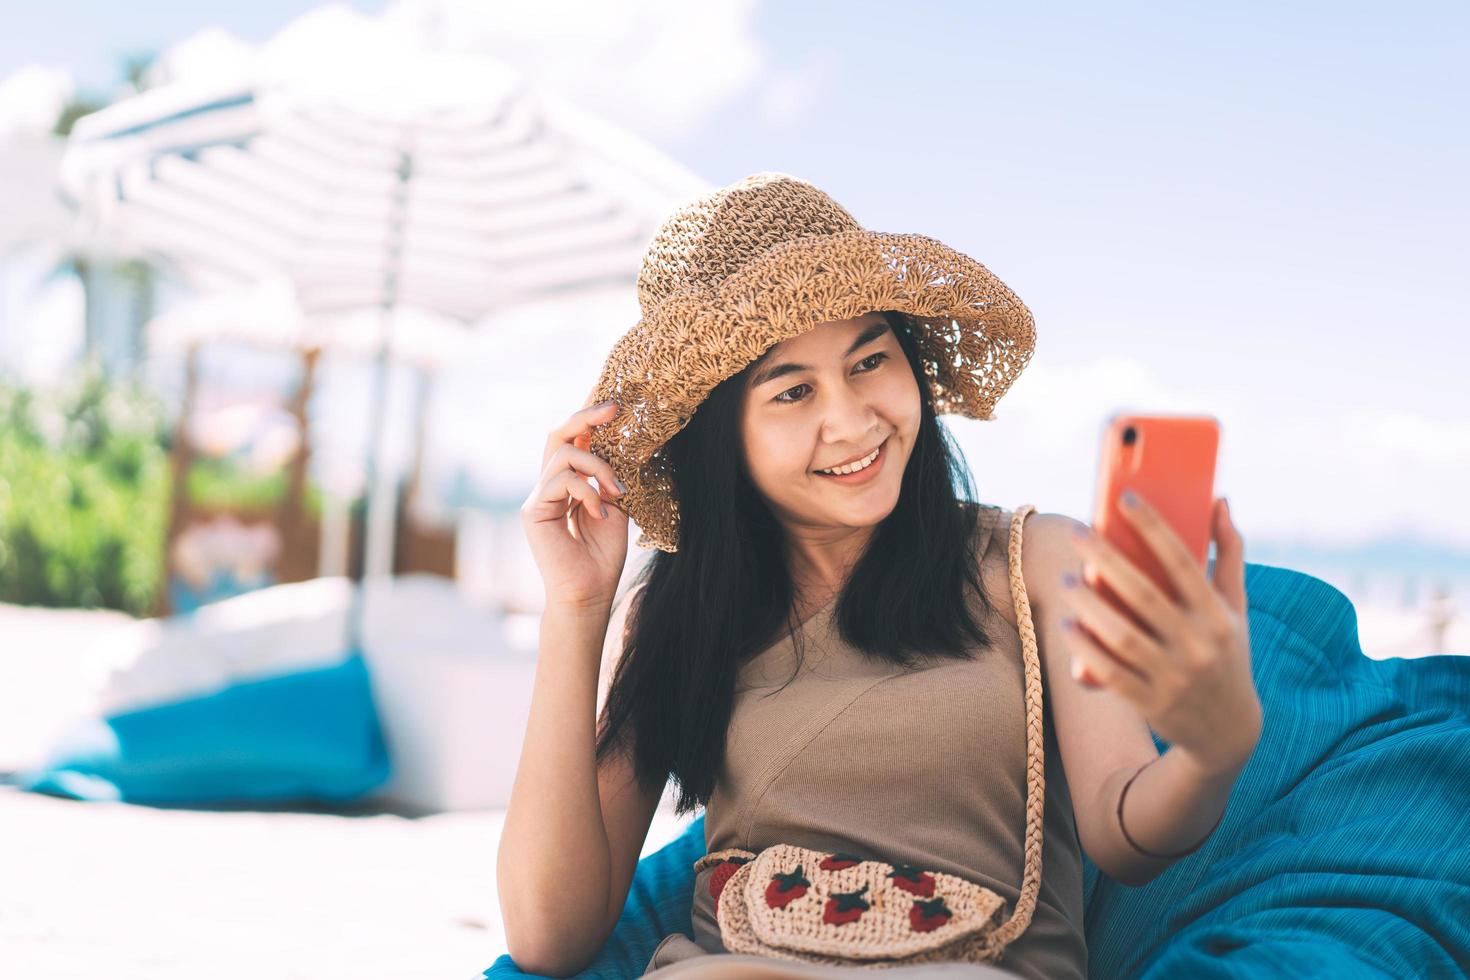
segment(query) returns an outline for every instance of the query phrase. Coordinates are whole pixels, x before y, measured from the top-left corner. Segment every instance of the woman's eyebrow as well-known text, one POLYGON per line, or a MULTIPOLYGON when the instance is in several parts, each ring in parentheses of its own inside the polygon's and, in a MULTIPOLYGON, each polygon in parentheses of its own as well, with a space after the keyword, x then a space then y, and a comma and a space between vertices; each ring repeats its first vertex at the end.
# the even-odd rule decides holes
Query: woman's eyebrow
MULTIPOLYGON (((785 375, 811 369, 808 365, 787 362, 774 365, 767 365, 758 371, 751 383, 755 387, 785 375)), ((844 359, 868 343, 880 337, 888 331, 890 326, 885 322, 870 325, 859 334, 843 354, 844 359)))

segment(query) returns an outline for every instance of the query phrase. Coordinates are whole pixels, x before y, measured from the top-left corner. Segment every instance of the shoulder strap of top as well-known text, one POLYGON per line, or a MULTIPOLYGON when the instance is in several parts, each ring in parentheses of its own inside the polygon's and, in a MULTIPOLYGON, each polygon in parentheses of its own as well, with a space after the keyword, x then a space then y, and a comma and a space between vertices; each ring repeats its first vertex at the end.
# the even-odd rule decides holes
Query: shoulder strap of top
POLYGON ((997 527, 1003 509, 997 505, 986 505, 980 511, 977 518, 977 534, 978 542, 976 550, 977 557, 983 557, 988 551, 997 533, 997 527))
POLYGON ((1036 509, 1028 504, 1015 509, 1010 523, 1008 549, 1009 581, 1022 648, 1025 679, 1027 754, 1027 796, 1023 878, 1015 908, 1010 918, 992 934, 992 944, 1002 949, 1021 934, 1030 923, 1039 891, 1042 868, 1042 843, 1044 808, 1044 758, 1042 682, 1036 637, 1022 571, 1022 533, 1025 518, 1036 509))

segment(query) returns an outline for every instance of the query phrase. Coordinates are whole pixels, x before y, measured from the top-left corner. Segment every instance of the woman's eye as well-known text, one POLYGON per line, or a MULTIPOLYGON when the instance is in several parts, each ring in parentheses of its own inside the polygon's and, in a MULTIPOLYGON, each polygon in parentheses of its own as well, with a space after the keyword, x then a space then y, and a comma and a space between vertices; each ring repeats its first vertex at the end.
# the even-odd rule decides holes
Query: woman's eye
MULTIPOLYGON (((810 386, 803 384, 789 389, 775 396, 774 400, 786 404, 795 404, 803 399, 799 397, 793 398, 787 398, 791 393, 799 391, 810 386)), ((867 371, 875 370, 878 365, 889 356, 886 352, 878 352, 866 358, 859 362, 859 367, 873 361, 872 367, 858 373, 867 373, 867 371)))

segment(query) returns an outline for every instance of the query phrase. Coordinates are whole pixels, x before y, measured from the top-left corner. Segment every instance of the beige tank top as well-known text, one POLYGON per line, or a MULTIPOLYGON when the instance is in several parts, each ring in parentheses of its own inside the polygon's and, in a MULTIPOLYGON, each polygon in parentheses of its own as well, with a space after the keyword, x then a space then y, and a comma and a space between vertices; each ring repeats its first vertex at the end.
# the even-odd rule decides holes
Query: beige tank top
MULTIPOLYGON (((707 852, 736 847, 758 852, 769 844, 788 843, 942 871, 984 884, 1006 898, 1006 918, 1016 907, 1024 872, 1027 766, 1023 660, 1019 630, 996 611, 983 619, 978 597, 970 593, 971 608, 996 645, 967 661, 930 657, 909 669, 870 660, 842 641, 832 621, 835 597, 795 632, 804 653, 799 670, 796 647, 788 634, 746 663, 738 674, 723 769, 705 810, 707 852)), ((1051 721, 1050 700, 1043 689, 1044 793, 1041 882, 1030 924, 1006 949, 998 965, 1025 976, 1061 980, 1088 976, 1083 913, 1081 852, 1072 805, 1051 721)), ((1007 545, 1012 512, 982 504, 976 525, 988 595, 1010 597, 1007 545)), ((706 868, 696 876, 692 913, 694 940, 705 953, 723 953, 706 868)))

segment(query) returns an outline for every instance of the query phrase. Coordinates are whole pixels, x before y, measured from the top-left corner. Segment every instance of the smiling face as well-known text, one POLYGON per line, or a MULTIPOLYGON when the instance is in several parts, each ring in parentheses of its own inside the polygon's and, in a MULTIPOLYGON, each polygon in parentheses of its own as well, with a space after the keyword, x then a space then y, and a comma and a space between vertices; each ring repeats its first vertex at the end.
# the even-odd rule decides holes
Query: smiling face
POLYGON ((782 524, 799 537, 873 527, 893 510, 921 419, 920 390, 900 344, 883 315, 874 312, 849 320, 825 322, 768 350, 749 370, 740 422, 745 462, 752 481, 782 524), (881 445, 878 457, 863 471, 833 478, 818 471, 856 460, 859 466, 881 445))

